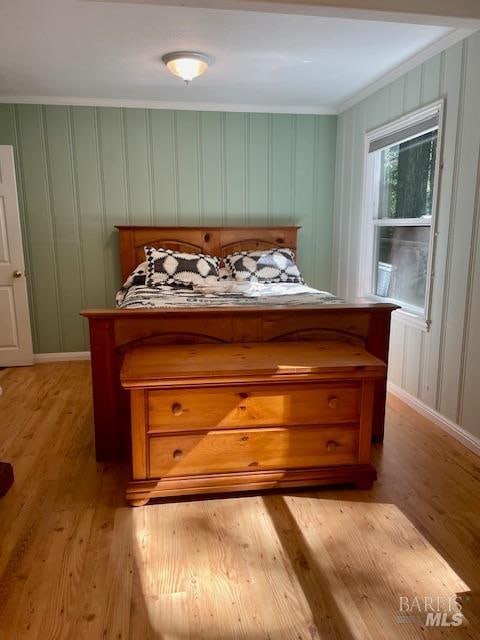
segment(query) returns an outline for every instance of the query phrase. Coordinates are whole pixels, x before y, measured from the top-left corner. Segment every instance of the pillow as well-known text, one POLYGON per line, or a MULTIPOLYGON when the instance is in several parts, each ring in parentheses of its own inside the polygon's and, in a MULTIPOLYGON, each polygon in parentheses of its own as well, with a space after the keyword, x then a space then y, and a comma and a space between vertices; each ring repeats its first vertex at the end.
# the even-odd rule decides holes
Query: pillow
POLYGON ((147 262, 145 261, 138 265, 135 269, 130 276, 131 280, 131 286, 140 286, 145 285, 147 269, 147 262))
POLYGON ((218 282, 219 278, 218 266, 219 258, 204 254, 184 253, 172 250, 145 246, 145 253, 147 260, 147 270, 146 285, 152 287, 166 285, 189 287, 200 284, 218 282))
POLYGON ((130 274, 119 291, 117 291, 116 296, 116 304, 118 307, 122 303, 129 288, 135 286, 144 286, 146 279, 147 263, 148 262, 144 261, 135 268, 130 274))
POLYGON ((264 251, 243 251, 234 253, 229 255, 224 259, 226 264, 237 280, 248 280, 253 282, 270 283, 279 283, 283 282, 298 283, 304 284, 304 281, 295 262, 293 251, 286 248, 281 248, 264 251))
POLYGON ((147 269, 147 262, 145 261, 140 264, 132 271, 123 285, 121 289, 127 289, 133 286, 141 286, 145 285, 147 269))

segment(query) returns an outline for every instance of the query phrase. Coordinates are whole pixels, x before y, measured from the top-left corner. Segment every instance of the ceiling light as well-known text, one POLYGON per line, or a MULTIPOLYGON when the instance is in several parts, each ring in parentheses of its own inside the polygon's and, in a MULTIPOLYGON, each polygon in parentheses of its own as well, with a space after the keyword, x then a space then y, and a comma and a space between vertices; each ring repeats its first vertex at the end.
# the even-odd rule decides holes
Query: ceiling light
POLYGON ((192 80, 205 72, 211 62, 210 58, 203 53, 182 51, 169 53, 162 56, 162 60, 165 64, 171 73, 183 79, 187 85, 192 80))

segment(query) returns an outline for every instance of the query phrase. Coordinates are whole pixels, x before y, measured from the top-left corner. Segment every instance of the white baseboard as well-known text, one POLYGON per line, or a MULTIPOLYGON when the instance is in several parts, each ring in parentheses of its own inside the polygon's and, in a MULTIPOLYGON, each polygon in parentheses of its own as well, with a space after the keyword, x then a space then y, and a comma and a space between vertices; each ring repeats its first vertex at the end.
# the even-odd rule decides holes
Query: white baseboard
POLYGON ((421 415, 446 432, 474 453, 480 456, 480 439, 466 431, 464 428, 443 416, 435 410, 431 408, 414 396, 395 384, 389 381, 387 385, 388 392, 395 396, 421 415))
POLYGON ((47 353, 34 354, 33 358, 35 363, 59 362, 64 361, 79 361, 90 360, 90 351, 84 351, 82 352, 69 352, 47 353))

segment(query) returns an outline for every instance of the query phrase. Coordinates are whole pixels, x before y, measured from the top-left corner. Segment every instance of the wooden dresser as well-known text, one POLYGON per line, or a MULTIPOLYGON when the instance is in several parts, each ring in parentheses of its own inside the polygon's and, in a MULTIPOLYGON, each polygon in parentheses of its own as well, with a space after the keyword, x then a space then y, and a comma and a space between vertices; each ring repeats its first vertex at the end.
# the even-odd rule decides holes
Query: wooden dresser
POLYGON ((314 485, 351 483, 360 488, 369 488, 377 475, 370 461, 372 419, 375 381, 385 378, 385 364, 362 348, 346 342, 311 342, 178 345, 160 345, 134 348, 127 352, 121 371, 121 385, 131 393, 132 479, 127 488, 127 498, 132 505, 143 505, 152 497, 172 496, 314 485))

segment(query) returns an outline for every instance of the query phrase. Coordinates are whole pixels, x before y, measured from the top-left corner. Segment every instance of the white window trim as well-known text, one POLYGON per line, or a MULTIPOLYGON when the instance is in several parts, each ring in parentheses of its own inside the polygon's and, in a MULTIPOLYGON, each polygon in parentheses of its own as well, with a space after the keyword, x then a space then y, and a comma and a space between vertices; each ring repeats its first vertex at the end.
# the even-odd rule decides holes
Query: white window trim
MULTIPOLYGON (((434 266, 437 235, 437 216, 443 161, 443 128, 444 98, 428 105, 397 119, 390 123, 369 131, 365 134, 362 218, 360 245, 358 272, 357 292, 358 296, 380 302, 391 302, 395 304, 401 304, 402 308, 394 312, 398 318, 425 331, 429 331, 432 322, 431 311, 432 291, 435 273, 434 266), (371 294, 374 271, 374 218, 371 211, 376 209, 376 199, 378 192, 374 187, 375 164, 369 161, 369 149, 371 142, 429 118, 438 113, 438 127, 437 150, 435 170, 436 180, 432 201, 432 215, 428 225, 431 229, 429 248, 429 258, 427 270, 427 279, 424 310, 422 310, 395 300, 371 294)), ((416 226, 422 226, 422 218, 406 222, 416 226)), ((381 222, 377 220, 376 225, 396 225, 391 221, 381 222)), ((404 221, 401 226, 406 226, 404 221)))

